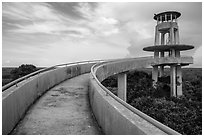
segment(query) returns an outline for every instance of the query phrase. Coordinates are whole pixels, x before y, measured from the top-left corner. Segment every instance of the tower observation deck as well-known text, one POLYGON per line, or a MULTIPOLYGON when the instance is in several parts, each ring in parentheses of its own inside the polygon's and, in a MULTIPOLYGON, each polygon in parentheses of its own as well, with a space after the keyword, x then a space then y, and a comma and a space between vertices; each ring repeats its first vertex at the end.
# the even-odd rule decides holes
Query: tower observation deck
POLYGON ((188 65, 193 63, 193 58, 191 57, 181 57, 180 52, 180 51, 189 50, 195 48, 192 45, 180 44, 179 37, 179 29, 178 25, 177 20, 181 15, 182 14, 176 11, 166 11, 168 12, 163 12, 154 15, 153 19, 157 21, 157 24, 155 28, 155 39, 154 46, 149 46, 142 49, 146 51, 154 52, 154 60, 155 62, 151 65, 153 66, 152 73, 152 78, 154 81, 154 86, 158 80, 158 77, 162 77, 164 74, 164 67, 166 66, 170 66, 170 78, 171 96, 181 96, 182 94, 182 72, 181 67, 185 65, 188 65))

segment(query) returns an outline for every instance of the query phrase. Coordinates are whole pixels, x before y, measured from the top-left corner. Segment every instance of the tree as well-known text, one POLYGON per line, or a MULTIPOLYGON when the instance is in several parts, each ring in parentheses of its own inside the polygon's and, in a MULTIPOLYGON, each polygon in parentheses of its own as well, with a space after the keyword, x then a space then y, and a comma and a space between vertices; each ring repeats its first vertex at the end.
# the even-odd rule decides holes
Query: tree
POLYGON ((36 66, 35 66, 31 64, 25 64, 27 65, 23 64, 22 65, 15 69, 11 71, 12 79, 13 80, 15 80, 19 78, 29 74, 37 70, 36 66))

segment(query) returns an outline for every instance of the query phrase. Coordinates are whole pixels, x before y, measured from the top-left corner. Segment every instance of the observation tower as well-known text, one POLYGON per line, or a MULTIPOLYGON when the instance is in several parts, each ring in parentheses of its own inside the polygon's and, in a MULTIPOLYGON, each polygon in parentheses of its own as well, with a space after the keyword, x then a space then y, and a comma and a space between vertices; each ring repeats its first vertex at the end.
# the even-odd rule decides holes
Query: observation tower
POLYGON ((178 25, 177 20, 181 15, 182 14, 176 11, 166 11, 168 12, 163 12, 154 15, 153 19, 157 21, 157 24, 155 28, 155 41, 154 46, 149 46, 142 49, 146 51, 154 52, 154 60, 151 65, 152 65, 153 69, 152 70, 152 78, 154 81, 154 85, 156 85, 157 80, 158 82, 158 77, 162 77, 164 74, 164 67, 166 66, 170 66, 170 78, 171 96, 176 96, 174 97, 181 96, 182 94, 182 74, 181 67, 187 65, 192 64, 193 62, 193 58, 191 57, 181 57, 180 52, 180 51, 189 50, 195 48, 192 45, 180 44, 179 39, 179 29, 178 25))

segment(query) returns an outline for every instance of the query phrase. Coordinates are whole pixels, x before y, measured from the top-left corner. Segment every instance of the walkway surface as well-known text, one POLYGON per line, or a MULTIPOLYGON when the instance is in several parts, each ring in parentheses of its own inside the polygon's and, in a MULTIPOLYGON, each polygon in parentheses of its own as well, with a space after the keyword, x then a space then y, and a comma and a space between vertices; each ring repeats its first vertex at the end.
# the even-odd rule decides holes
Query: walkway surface
POLYGON ((41 97, 29 110, 24 118, 13 131, 11 134, 44 135, 60 135, 67 134, 76 135, 80 135, 102 134, 102 133, 96 122, 93 115, 89 104, 88 93, 88 84, 89 74, 85 74, 68 80, 58 85, 50 90, 41 97))

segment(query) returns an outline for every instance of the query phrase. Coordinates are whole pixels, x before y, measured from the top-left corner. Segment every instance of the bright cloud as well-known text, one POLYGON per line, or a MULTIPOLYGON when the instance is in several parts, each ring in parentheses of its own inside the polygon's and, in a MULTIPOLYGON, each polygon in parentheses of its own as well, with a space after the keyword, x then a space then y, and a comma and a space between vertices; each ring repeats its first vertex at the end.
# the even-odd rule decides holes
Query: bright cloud
POLYGON ((179 23, 181 42, 192 44, 196 47, 195 49, 186 53, 190 54, 200 61, 202 56, 196 56, 198 52, 197 49, 201 44, 201 28, 202 24, 201 15, 202 8, 201 3, 88 3, 84 2, 80 3, 27 3, 11 3, 2 3, 2 34, 3 44, 2 48, 3 54, 3 66, 18 66, 24 63, 32 63, 38 66, 48 66, 63 63, 83 60, 116 58, 129 57, 134 57, 150 55, 150 53, 142 51, 143 47, 152 45, 154 40, 154 29, 156 22, 152 19, 154 14, 166 10, 179 10, 182 14, 182 18, 179 23))
POLYGON ((60 20, 61 16, 56 14, 49 6, 48 4, 44 3, 29 3, 25 2, 27 3, 3 3, 3 8, 2 13, 3 11, 3 16, 4 16, 13 20, 28 20, 32 21, 39 20, 60 20))
POLYGON ((118 21, 116 19, 104 16, 102 16, 99 12, 95 12, 95 9, 92 8, 90 4, 86 3, 79 3, 79 6, 75 7, 75 10, 81 14, 85 19, 83 25, 87 25, 87 27, 92 29, 94 33, 94 35, 108 35, 106 36, 116 33, 120 32, 119 31, 117 27, 118 21))

